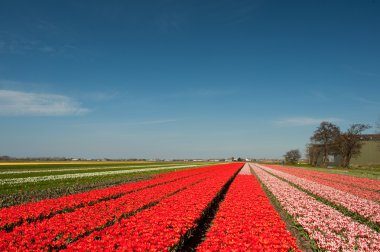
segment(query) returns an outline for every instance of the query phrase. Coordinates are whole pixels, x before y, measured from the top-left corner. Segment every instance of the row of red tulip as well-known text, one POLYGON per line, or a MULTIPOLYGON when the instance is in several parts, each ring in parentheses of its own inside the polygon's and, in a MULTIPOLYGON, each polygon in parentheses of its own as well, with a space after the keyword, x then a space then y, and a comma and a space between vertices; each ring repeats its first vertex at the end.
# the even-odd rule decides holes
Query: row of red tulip
POLYGON ((268 173, 269 169, 263 166, 254 166, 254 171, 260 179, 273 194, 280 203, 283 208, 293 217, 297 223, 301 225, 308 234, 316 243, 319 248, 328 251, 380 251, 380 234, 368 227, 355 221, 351 218, 344 215, 340 212, 318 201, 317 200, 287 183, 268 173))
POLYGON ((124 195, 119 198, 101 202, 94 205, 76 209, 74 212, 58 214, 51 218, 36 222, 32 224, 26 223, 16 227, 10 232, 0 231, 0 248, 6 248, 9 250, 43 250, 47 248, 60 248, 76 239, 97 229, 109 225, 125 216, 129 215, 148 205, 180 190, 198 183, 203 180, 210 177, 210 173, 204 173, 180 180, 124 195))
POLYGON ((160 251, 169 250, 178 245, 181 240, 187 232, 197 226, 197 221, 210 203, 214 199, 221 189, 241 167, 241 162, 222 166, 221 165, 220 169, 207 179, 199 183, 195 186, 182 191, 161 201, 156 205, 138 213, 128 218, 123 219, 112 226, 93 233, 67 246, 67 251, 112 251, 118 249, 124 251, 160 251))
POLYGON ((368 219, 377 224, 380 224, 380 204, 376 202, 362 198, 352 194, 327 186, 305 179, 272 168, 266 167, 265 169, 278 176, 288 181, 293 183, 310 192, 335 204, 342 206, 346 208, 350 211, 358 214, 368 219))
POLYGON ((299 251, 296 244, 295 240, 286 228, 285 224, 279 215, 274 209, 257 180, 253 175, 238 175, 232 184, 223 202, 222 203, 209 231, 206 236, 206 240, 198 247, 198 251, 295 251, 299 251))
POLYGON ((376 180, 372 180, 365 178, 360 178, 349 176, 332 174, 330 173, 314 171, 297 168, 278 166, 272 165, 268 167, 282 171, 296 176, 302 178, 316 182, 323 185, 329 186, 341 191, 348 192, 359 197, 367 199, 376 201, 380 201, 380 196, 379 192, 380 188, 380 182, 376 180))
POLYGON ((74 211, 74 209, 84 207, 95 204, 102 201, 120 197, 125 194, 135 191, 165 183, 204 172, 214 168, 212 167, 206 167, 206 168, 183 170, 181 171, 168 173, 155 179, 121 185, 109 188, 94 190, 83 193, 70 195, 54 199, 48 199, 37 202, 24 204, 0 209, 0 229, 6 229, 25 222, 30 222, 39 219, 47 218, 57 213, 74 211))

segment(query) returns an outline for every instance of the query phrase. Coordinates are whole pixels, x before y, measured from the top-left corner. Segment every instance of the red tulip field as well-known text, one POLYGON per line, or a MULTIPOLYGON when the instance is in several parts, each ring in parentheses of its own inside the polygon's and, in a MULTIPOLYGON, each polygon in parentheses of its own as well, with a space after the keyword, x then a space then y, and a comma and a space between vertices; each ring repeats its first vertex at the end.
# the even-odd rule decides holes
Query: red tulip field
POLYGON ((150 179, 48 199, 0 208, 0 251, 380 251, 380 181, 290 167, 247 163, 226 163, 161 173, 150 179))

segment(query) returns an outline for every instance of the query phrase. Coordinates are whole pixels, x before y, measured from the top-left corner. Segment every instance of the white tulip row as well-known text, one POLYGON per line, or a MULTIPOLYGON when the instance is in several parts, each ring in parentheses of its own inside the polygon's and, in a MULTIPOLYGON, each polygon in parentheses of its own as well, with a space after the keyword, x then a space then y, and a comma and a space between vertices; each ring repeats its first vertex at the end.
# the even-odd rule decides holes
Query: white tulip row
MULTIPOLYGON (((149 168, 158 167, 163 167, 169 165, 167 164, 155 164, 151 165, 143 165, 145 166, 139 165, 133 165, 113 166, 109 166, 89 167, 83 167, 67 168, 62 169, 62 167, 58 167, 53 169, 37 170, 31 170, 11 171, 0 171, 0 175, 11 174, 21 174, 30 173, 51 172, 58 172, 67 171, 88 170, 106 169, 127 168, 145 167, 149 168)), ((170 165, 174 167, 176 165, 170 165)), ((189 165, 190 166, 188 167, 193 166, 195 165, 189 165)))
POLYGON ((122 174, 142 172, 161 170, 170 169, 175 169, 188 168, 193 167, 198 165, 184 165, 180 166, 170 166, 155 168, 148 168, 134 169, 124 170, 108 171, 100 172, 80 173, 72 174, 54 175, 42 176, 22 178, 17 178, 3 179, 0 181, 0 185, 8 185, 24 183, 32 183, 44 181, 55 180, 61 180, 66 179, 79 178, 97 176, 104 176, 109 175, 122 174))

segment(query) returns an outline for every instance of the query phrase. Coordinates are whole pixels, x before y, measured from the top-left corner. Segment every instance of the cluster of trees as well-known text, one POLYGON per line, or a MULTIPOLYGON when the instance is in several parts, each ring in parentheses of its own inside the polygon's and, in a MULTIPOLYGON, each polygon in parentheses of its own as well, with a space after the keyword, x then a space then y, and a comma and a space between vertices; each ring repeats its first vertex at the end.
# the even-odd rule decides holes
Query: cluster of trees
POLYGON ((328 166, 329 162, 328 155, 340 156, 340 166, 344 167, 348 167, 351 159, 353 156, 359 154, 362 145, 360 138, 362 132, 370 128, 370 126, 365 124, 353 124, 345 131, 341 131, 338 126, 330 122, 322 122, 319 127, 315 130, 313 135, 310 138, 311 143, 307 145, 306 152, 309 159, 309 163, 315 166, 317 165, 319 160, 322 160, 321 164, 326 167, 328 166))
MULTIPOLYGON (((364 124, 352 124, 346 131, 342 131, 338 126, 330 122, 322 122, 310 138, 310 142, 306 147, 306 155, 308 158, 310 164, 314 166, 321 165, 327 167, 329 163, 329 155, 338 156, 340 157, 340 166, 345 167, 349 167, 350 161, 353 156, 359 154, 362 146, 361 137, 362 132, 370 128, 370 125, 364 124)), ((301 157, 301 153, 297 148, 289 151, 284 155, 285 163, 290 164, 296 164, 301 157)), ((378 128, 380 131, 380 122, 378 128)))
POLYGON ((0 160, 4 160, 7 161, 13 159, 9 156, 3 155, 1 157, 0 155, 0 160))
POLYGON ((284 155, 285 163, 290 164, 296 164, 301 157, 301 153, 300 153, 299 149, 294 149, 289 151, 284 155))
MULTIPOLYGON (((376 127, 377 127, 377 134, 380 134, 380 120, 379 120, 376 127)), ((380 150, 380 142, 378 145, 378 149, 380 150)))

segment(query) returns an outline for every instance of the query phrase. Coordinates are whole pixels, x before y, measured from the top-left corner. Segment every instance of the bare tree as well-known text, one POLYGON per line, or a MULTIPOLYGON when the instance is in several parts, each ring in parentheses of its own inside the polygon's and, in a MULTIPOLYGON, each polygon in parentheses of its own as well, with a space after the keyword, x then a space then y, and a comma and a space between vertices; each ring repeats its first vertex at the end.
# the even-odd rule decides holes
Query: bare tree
POLYGON ((370 128, 370 125, 360 124, 352 124, 347 130, 347 131, 342 133, 337 137, 337 141, 339 153, 340 154, 342 158, 341 163, 342 166, 347 168, 349 165, 351 158, 355 155, 360 154, 360 150, 362 146, 362 144, 360 140, 360 136, 362 132, 370 128))
MULTIPOLYGON (((380 134, 380 118, 376 125, 377 131, 377 132, 375 133, 380 134)), ((377 145, 379 151, 380 149, 380 140, 378 143, 378 147, 377 145)))
POLYGON ((305 153, 305 157, 308 161, 309 164, 311 164, 312 155, 311 150, 311 144, 306 144, 305 153))
POLYGON ((296 164, 301 157, 301 154, 299 150, 297 149, 293 149, 295 150, 291 150, 285 153, 287 154, 284 155, 285 161, 286 163, 295 164, 296 164))
POLYGON ((328 157, 328 155, 332 153, 334 151, 334 147, 336 142, 336 138, 340 135, 340 131, 339 127, 332 123, 323 121, 325 122, 321 122, 320 126, 315 130, 313 135, 310 139, 314 144, 318 144, 320 147, 323 155, 322 162, 323 166, 327 167, 329 162, 328 157))
POLYGON ((306 147, 306 156, 307 154, 309 164, 313 166, 317 166, 317 164, 318 160, 322 153, 322 149, 320 145, 314 144, 308 144, 306 147))

